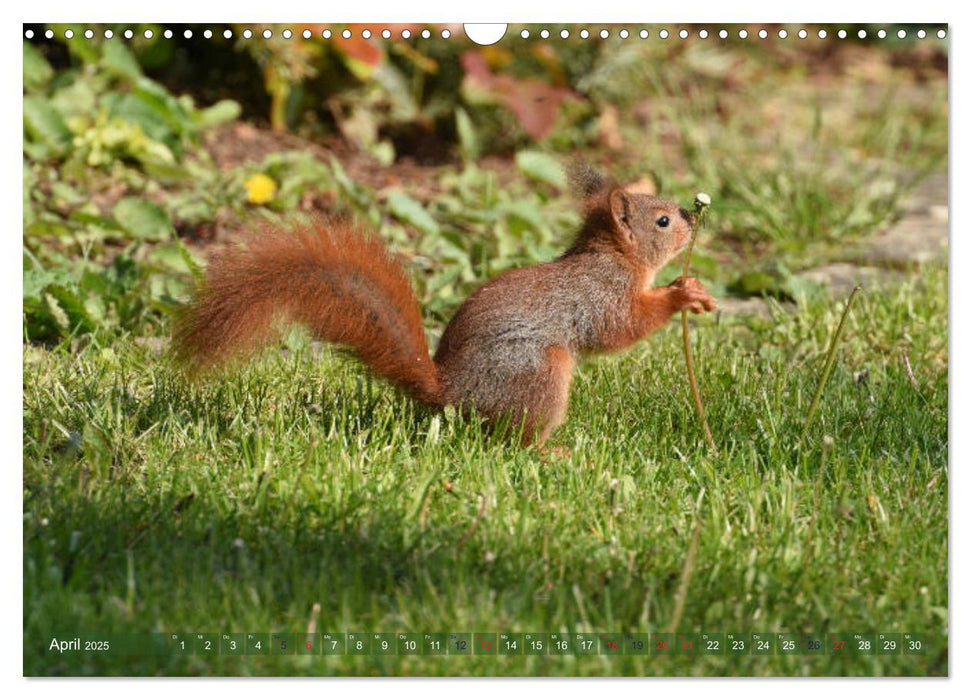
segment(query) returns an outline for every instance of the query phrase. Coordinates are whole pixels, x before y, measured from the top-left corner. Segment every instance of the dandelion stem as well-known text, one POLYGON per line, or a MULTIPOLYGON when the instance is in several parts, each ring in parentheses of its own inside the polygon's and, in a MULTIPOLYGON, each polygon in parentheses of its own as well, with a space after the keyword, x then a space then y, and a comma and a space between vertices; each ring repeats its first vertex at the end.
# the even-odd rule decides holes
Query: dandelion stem
MULTIPOLYGON (((691 350, 688 317, 688 311, 684 308, 681 313, 683 346, 685 356, 687 373, 696 411, 707 441, 711 449, 718 451, 706 418, 694 370, 694 365, 691 350)), ((683 261, 683 275, 689 275, 691 256, 698 232, 706 219, 711 199, 706 195, 700 192, 695 199, 695 208, 696 216, 690 240, 683 261)))

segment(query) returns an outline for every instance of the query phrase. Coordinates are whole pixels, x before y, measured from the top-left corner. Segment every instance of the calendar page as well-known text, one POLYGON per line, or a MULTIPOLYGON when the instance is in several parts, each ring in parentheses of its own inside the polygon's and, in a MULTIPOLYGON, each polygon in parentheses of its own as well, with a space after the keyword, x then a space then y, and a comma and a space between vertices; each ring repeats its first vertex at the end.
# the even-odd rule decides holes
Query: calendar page
POLYGON ((23 676, 748 676, 948 676, 949 672, 948 24, 579 23, 308 23, 28 23, 22 25, 23 676))

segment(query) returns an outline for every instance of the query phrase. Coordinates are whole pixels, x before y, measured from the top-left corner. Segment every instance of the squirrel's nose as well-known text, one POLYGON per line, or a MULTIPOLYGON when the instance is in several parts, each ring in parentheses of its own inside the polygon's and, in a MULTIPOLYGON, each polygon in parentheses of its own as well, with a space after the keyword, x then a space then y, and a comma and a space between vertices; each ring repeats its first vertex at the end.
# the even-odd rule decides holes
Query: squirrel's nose
POLYGON ((693 228, 695 224, 695 216, 687 210, 683 208, 680 208, 680 213, 683 219, 693 228))

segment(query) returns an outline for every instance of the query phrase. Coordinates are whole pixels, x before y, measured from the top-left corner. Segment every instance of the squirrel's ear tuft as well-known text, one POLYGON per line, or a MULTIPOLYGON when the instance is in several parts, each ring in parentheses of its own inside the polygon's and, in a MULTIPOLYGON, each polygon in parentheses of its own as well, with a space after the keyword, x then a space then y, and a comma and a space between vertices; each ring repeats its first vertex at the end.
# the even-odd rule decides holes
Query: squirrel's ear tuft
POLYGON ((574 195, 581 199, 586 199, 601 192, 609 186, 610 182, 603 174, 586 161, 580 160, 575 160, 568 166, 567 173, 570 188, 574 195))
POLYGON ((632 203, 629 195, 622 188, 615 188, 610 193, 608 199, 608 205, 612 221, 617 232, 630 236, 633 232, 631 223, 632 211, 632 203))

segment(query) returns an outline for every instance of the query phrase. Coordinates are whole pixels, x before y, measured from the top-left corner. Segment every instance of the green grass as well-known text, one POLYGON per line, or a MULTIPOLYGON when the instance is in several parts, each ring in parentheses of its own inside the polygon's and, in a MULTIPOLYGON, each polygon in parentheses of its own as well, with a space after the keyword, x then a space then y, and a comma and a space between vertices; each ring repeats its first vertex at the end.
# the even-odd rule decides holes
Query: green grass
POLYGON ((769 675, 947 675, 948 563, 947 270, 932 267, 906 285, 857 299, 808 440, 796 446, 841 304, 808 300, 796 313, 765 322, 714 318, 697 323, 694 337, 699 380, 719 454, 708 454, 688 396, 676 322, 625 355, 592 359, 579 366, 567 421, 550 442, 569 454, 517 449, 487 437, 474 422, 423 413, 383 384, 369 381, 340 353, 265 354, 260 360, 205 386, 191 386, 150 351, 125 336, 51 348, 24 345, 24 674, 37 674, 769 675), (51 636, 118 632, 305 632, 312 623, 318 631, 618 632, 666 630, 671 622, 696 520, 699 541, 678 630, 689 632, 915 632, 925 636, 929 648, 922 656, 879 657, 517 657, 96 657, 47 652, 51 636))

